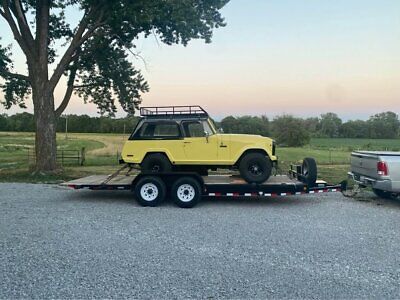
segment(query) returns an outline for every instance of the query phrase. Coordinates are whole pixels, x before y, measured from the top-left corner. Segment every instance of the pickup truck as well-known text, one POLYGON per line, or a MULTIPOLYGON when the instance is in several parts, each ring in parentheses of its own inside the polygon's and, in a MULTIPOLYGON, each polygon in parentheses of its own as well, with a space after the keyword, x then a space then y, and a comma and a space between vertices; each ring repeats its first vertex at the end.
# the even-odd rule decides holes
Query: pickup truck
POLYGON ((400 152, 376 151, 354 151, 351 155, 351 171, 347 173, 351 178, 361 186, 370 186, 375 194, 379 197, 388 199, 398 197, 400 194, 400 152))

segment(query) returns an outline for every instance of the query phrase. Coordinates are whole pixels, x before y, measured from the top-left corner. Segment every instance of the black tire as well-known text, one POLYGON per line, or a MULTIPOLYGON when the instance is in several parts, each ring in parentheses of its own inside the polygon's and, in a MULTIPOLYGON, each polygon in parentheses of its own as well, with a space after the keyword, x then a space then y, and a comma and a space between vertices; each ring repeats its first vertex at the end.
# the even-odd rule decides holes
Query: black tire
POLYGON ((239 168, 240 174, 244 180, 245 180, 249 183, 261 183, 265 181, 270 177, 272 170, 272 164, 269 158, 265 154, 259 153, 248 153, 242 158, 239 164, 239 168))
POLYGON ((307 184, 307 185, 311 187, 316 185, 315 184, 317 179, 317 165, 315 159, 311 158, 305 158, 303 159, 302 168, 302 172, 303 182, 307 184))
POLYGON ((154 207, 162 203, 165 198, 166 194, 166 187, 164 182, 160 178, 153 176, 147 176, 140 179, 136 184, 134 188, 134 192, 137 200, 140 205, 154 207))
POLYGON ((172 169, 172 165, 168 158, 163 154, 159 153, 153 153, 155 154, 150 154, 145 157, 141 164, 141 167, 142 171, 147 172, 152 172, 156 173, 161 172, 170 172, 172 169))
POLYGON ((191 177, 184 177, 177 180, 173 185, 171 191, 171 197, 176 205, 182 208, 192 208, 200 201, 202 194, 201 186, 199 182, 195 179, 191 177))
POLYGON ((399 196, 394 193, 393 193, 386 191, 378 189, 372 189, 375 195, 381 198, 386 199, 394 199, 398 197, 399 196))

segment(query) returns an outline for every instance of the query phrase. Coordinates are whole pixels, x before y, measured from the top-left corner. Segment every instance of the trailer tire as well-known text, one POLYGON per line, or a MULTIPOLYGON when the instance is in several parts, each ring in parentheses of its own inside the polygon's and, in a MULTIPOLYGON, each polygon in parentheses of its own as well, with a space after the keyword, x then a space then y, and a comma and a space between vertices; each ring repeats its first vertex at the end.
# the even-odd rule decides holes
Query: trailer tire
POLYGON ((150 154, 145 157, 141 164, 141 169, 146 172, 151 172, 155 173, 162 172, 170 172, 172 169, 172 165, 168 158, 163 154, 161 153, 152 153, 154 154, 150 154))
POLYGON ((171 197, 176 205, 182 208, 192 208, 200 201, 202 194, 201 186, 199 182, 195 179, 191 177, 183 177, 177 180, 176 180, 172 187, 171 192, 171 197))
POLYGON ((302 170, 303 182, 307 184, 307 185, 311 187, 315 185, 317 178, 317 166, 316 162, 314 158, 304 158, 303 161, 302 166, 302 170))
POLYGON ((140 179, 135 185, 134 190, 136 198, 139 204, 143 206, 147 206, 154 207, 162 203, 165 198, 166 194, 166 187, 164 182, 160 178, 153 176, 147 176, 140 179))
POLYGON ((240 174, 245 181, 249 183, 262 183, 266 181, 270 177, 272 170, 272 164, 268 156, 262 153, 252 152, 254 153, 249 153, 244 156, 241 160, 239 164, 239 168, 240 174))

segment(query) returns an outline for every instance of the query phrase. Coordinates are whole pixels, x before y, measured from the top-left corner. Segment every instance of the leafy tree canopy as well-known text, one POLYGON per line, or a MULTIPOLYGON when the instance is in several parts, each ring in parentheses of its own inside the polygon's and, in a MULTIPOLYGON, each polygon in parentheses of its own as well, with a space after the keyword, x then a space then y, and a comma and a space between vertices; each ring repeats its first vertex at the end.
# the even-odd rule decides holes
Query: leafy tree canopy
POLYGON ((25 107, 26 98, 39 83, 35 75, 49 72, 48 64, 54 64, 55 69, 53 74, 49 74, 48 88, 52 92, 62 76, 68 76, 68 87, 63 102, 57 110, 58 116, 66 107, 74 90, 85 100, 97 104, 100 113, 114 113, 116 109, 115 101, 118 100, 124 110, 132 114, 141 101, 141 93, 148 91, 149 87, 140 72, 134 66, 129 56, 134 55, 135 41, 142 36, 155 35, 160 41, 169 45, 179 43, 185 45, 192 39, 202 39, 210 43, 213 29, 225 25, 224 21, 219 11, 229 0, 120 0, 113 1, 99 0, 0 0, 0 14, 7 21, 14 36, 27 58, 28 75, 15 73, 9 46, 0 46, 0 76, 4 81, 1 86, 4 96, 2 101, 6 108, 16 105, 25 107), (66 10, 72 8, 83 13, 78 25, 74 28, 66 17, 66 10), (64 45, 61 52, 57 46, 64 45))
POLYGON ((277 140, 278 144, 291 147, 303 146, 309 143, 310 139, 310 133, 306 129, 304 125, 304 121, 302 119, 294 117, 290 115, 283 115, 276 117, 273 121, 273 137, 277 140))

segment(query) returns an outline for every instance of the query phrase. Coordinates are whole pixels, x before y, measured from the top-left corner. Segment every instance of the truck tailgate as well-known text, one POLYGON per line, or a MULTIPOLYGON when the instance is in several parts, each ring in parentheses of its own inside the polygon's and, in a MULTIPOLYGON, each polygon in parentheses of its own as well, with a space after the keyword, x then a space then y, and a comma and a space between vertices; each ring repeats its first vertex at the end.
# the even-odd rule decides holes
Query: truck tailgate
POLYGON ((372 178, 376 178, 377 176, 377 162, 379 161, 379 157, 377 155, 371 154, 361 153, 357 152, 353 152, 351 155, 351 171, 360 175, 367 176, 372 178))

